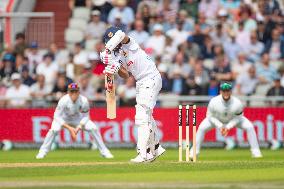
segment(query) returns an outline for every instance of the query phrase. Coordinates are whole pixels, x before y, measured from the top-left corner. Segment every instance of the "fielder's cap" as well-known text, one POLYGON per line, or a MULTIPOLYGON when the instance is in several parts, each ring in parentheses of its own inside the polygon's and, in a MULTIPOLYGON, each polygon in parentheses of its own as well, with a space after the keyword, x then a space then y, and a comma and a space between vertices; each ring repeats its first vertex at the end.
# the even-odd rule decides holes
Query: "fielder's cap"
POLYGON ((94 10, 94 12, 93 10, 91 14, 94 16, 100 16, 101 14, 102 13, 98 10, 94 10))
POLYGON ((20 80, 21 79, 21 75, 18 73, 13 73, 11 77, 12 82, 14 80, 20 80))
POLYGON ((113 27, 109 27, 106 31, 104 35, 103 40, 105 44, 113 37, 118 30, 122 30, 120 28, 112 26, 113 27))
POLYGON ((72 83, 68 85, 68 91, 79 91, 79 87, 77 83, 72 83))
POLYGON ((34 42, 31 42, 30 47, 31 48, 38 48, 38 43, 36 41, 32 41, 34 42))
POLYGON ((224 91, 228 91, 232 89, 232 85, 229 83, 225 82, 220 85, 220 90, 224 91))
POLYGON ((5 62, 3 61, 15 62, 15 58, 12 54, 8 53, 6 53, 3 57, 2 61, 5 62))

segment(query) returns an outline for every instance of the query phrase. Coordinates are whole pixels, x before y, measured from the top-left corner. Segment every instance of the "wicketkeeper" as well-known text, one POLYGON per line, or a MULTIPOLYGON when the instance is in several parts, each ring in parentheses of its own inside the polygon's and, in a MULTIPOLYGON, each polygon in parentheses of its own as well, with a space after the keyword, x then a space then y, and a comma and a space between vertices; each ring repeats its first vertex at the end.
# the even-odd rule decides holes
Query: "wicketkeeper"
POLYGON ((80 94, 78 85, 76 83, 72 83, 68 85, 68 94, 64 95, 59 101, 54 114, 54 118, 52 124, 36 157, 38 159, 43 159, 51 149, 51 146, 56 136, 60 130, 64 127, 71 129, 76 135, 80 129, 88 131, 93 138, 94 141, 97 145, 100 152, 103 157, 108 158, 113 158, 113 156, 110 152, 105 145, 103 141, 100 133, 97 127, 89 118, 89 104, 88 99, 80 94))
MULTIPOLYGON (((202 142, 204 138, 205 133, 209 130, 215 127, 220 130, 223 136, 227 136, 230 129, 237 127, 246 130, 249 143, 250 144, 252 157, 257 158, 263 157, 262 156, 257 139, 253 124, 243 115, 243 106, 240 100, 235 97, 231 95, 232 85, 228 83, 223 83, 220 87, 221 94, 211 99, 208 106, 206 118, 200 123, 196 136, 196 153, 199 154, 202 142)), ((190 153, 190 157, 193 158, 193 150, 191 147, 190 153)))
POLYGON ((165 152, 165 149, 160 146, 157 134, 157 126, 152 114, 156 103, 159 92, 162 86, 161 76, 155 64, 147 54, 139 46, 134 40, 134 39, 127 36, 123 31, 116 27, 111 27, 106 30, 104 37, 104 41, 106 45, 106 50, 100 54, 103 63, 107 65, 105 69, 105 74, 114 74, 118 73, 120 77, 127 79, 129 76, 128 71, 132 74, 136 81, 136 107, 135 124, 137 127, 138 132, 137 149, 138 154, 136 158, 130 160, 131 162, 138 163, 153 161, 154 160, 165 152))

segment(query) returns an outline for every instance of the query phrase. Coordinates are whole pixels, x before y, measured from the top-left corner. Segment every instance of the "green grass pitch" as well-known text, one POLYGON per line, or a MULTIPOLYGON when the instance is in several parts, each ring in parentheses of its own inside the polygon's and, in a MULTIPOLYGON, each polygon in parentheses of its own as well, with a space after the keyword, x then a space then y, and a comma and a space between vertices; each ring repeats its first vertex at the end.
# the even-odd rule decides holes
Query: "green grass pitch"
POLYGON ((222 149, 203 149, 197 163, 177 162, 178 151, 175 149, 168 149, 165 154, 154 162, 150 164, 133 164, 129 163, 129 159, 133 158, 136 154, 135 150, 120 149, 112 150, 115 157, 114 159, 108 160, 101 158, 98 151, 84 150, 59 150, 50 152, 46 158, 42 160, 35 160, 36 150, 15 150, 6 152, 0 151, 0 189, 5 188, 45 188, 43 189, 52 188, 68 189, 79 188, 143 188, 188 188, 211 189, 228 188, 232 189, 243 188, 258 188, 269 189, 284 188, 284 149, 278 151, 262 150, 264 157, 260 159, 251 159, 249 149, 238 149, 230 151, 226 151, 222 149))

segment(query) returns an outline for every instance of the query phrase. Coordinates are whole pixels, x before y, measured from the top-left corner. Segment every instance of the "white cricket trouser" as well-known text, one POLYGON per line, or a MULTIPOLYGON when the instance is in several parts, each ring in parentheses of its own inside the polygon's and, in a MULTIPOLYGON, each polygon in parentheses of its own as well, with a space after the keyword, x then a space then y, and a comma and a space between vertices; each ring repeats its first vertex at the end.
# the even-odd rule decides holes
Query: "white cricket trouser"
MULTIPOLYGON (((244 116, 243 115, 241 119, 242 119, 236 127, 246 130, 249 144, 250 144, 251 150, 252 153, 256 152, 260 152, 259 146, 254 128, 253 124, 244 116)), ((204 136, 207 131, 215 127, 217 128, 216 126, 211 123, 210 122, 208 118, 205 118, 201 123, 198 129, 196 136, 196 153, 199 154, 202 142, 203 142, 204 136)), ((191 147, 190 152, 190 157, 194 156, 193 155, 193 150, 191 147)))
POLYGON ((137 140, 137 151, 142 157, 146 158, 147 154, 147 145, 154 148, 155 145, 159 143, 157 136, 157 127, 154 119, 152 115, 154 106, 156 105, 157 98, 162 86, 162 80, 160 74, 159 74, 154 77, 142 82, 137 82, 136 89, 136 99, 137 105, 135 106, 136 110, 135 120, 135 124, 137 127, 137 131, 138 135, 137 140))
MULTIPOLYGON (((55 138, 58 133, 62 128, 62 124, 61 126, 57 121, 53 120, 51 127, 46 136, 43 143, 40 148, 40 152, 47 153, 50 151, 51 147, 52 144, 55 138)), ((108 150, 103 141, 101 135, 98 130, 97 126, 90 120, 89 120, 82 129, 83 130, 88 131, 92 136, 94 141, 97 145, 101 153, 106 152, 104 151, 108 150)), ((67 122, 70 126, 75 126, 79 125, 79 121, 67 122)))

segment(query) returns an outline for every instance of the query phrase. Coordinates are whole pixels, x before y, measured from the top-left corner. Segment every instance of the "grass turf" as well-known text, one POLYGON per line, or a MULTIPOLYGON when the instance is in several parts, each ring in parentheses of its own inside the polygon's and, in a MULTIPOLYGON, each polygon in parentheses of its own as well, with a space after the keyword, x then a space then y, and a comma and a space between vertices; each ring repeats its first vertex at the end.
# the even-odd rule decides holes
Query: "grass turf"
POLYGON ((249 149, 239 149, 231 151, 227 151, 220 149, 203 149, 197 163, 177 163, 177 150, 169 149, 163 156, 153 163, 149 164, 133 164, 127 162, 136 155, 135 149, 131 150, 120 149, 112 151, 116 159, 108 160, 101 158, 97 151, 83 150, 59 150, 49 153, 45 159, 41 160, 35 160, 36 150, 17 150, 5 152, 0 152, 0 188, 10 187, 27 188, 65 188, 203 188, 228 188, 232 189, 237 188, 284 188, 284 150, 277 151, 263 150, 264 158, 258 159, 251 159, 249 149), (20 165, 13 163, 21 163, 20 165))

